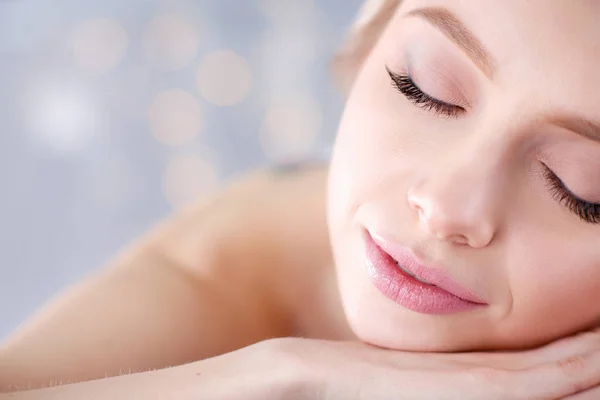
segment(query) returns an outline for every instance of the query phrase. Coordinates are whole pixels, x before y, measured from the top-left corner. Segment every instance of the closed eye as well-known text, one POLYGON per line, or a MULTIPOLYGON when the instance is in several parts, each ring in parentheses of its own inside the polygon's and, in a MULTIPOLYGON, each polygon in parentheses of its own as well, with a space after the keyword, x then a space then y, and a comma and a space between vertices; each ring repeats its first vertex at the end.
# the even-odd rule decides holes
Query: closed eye
POLYGON ((543 164, 544 170, 544 176, 548 184, 552 195, 556 200, 570 211, 579 217, 584 222, 592 224, 600 224, 600 204, 586 201, 575 195, 564 183, 550 168, 543 164))
POLYGON ((466 111, 463 107, 445 102, 434 97, 426 93, 418 87, 409 74, 397 74, 386 67, 386 70, 392 82, 392 86, 410 101, 417 106, 427 111, 446 117, 458 117, 466 112, 466 111))

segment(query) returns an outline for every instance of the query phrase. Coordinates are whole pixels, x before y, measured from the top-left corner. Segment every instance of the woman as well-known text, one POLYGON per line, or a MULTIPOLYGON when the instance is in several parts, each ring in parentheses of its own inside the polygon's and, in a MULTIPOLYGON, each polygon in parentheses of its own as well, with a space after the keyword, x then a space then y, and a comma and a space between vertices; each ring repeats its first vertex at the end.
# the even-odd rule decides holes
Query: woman
POLYGON ((63 398, 290 399, 484 399, 598 398, 600 379, 600 340, 595 332, 551 342, 596 327, 600 313, 600 129, 600 79, 594 70, 600 61, 599 2, 524 1, 391 0, 368 3, 335 67, 350 91, 329 169, 315 164, 256 172, 174 217, 120 257, 111 268, 66 293, 9 340, 0 351, 0 382, 5 391, 72 382, 88 382, 14 394, 14 399, 63 398))

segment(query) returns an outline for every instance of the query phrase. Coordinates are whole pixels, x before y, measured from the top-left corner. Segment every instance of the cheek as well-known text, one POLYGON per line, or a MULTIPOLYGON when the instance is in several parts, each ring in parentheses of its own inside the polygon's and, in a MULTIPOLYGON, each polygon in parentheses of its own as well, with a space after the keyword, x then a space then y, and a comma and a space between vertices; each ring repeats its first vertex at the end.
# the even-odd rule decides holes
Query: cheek
POLYGON ((411 165, 416 160, 423 158, 418 155, 424 150, 418 145, 420 135, 416 134, 422 129, 411 115, 414 107, 400 98, 400 94, 396 93, 384 73, 372 68, 366 68, 348 99, 337 137, 334 162, 340 164, 346 175, 352 176, 352 180, 359 181, 379 180, 392 171, 411 165))
POLYGON ((435 164, 450 146, 456 146, 455 140, 458 133, 464 136, 465 124, 451 123, 415 106, 394 88, 385 68, 385 63, 377 52, 367 63, 359 75, 347 102, 345 112, 341 122, 336 145, 340 160, 344 160, 349 168, 354 167, 354 173, 371 175, 386 173, 394 169, 420 164, 418 169, 424 173, 429 169, 433 169, 435 164))
POLYGON ((393 199, 401 202, 409 187, 426 169, 426 162, 431 156, 432 150, 423 140, 423 135, 418 133, 426 130, 427 125, 420 119, 415 117, 415 107, 401 97, 392 87, 382 63, 372 62, 363 69, 349 98, 340 125, 330 170, 329 207, 330 228, 335 239, 350 229, 358 209, 366 203, 381 203, 383 198, 393 199))
POLYGON ((564 229, 554 229, 550 231, 529 232, 529 238, 522 237, 523 247, 507 246, 507 252, 512 252, 509 275, 513 299, 514 312, 524 329, 554 332, 555 336, 561 336, 568 332, 586 328, 600 319, 600 242, 564 229))
POLYGON ((405 180, 407 170, 419 169, 414 160, 415 152, 409 158, 406 146, 402 144, 403 128, 395 119, 389 118, 382 109, 361 101, 350 102, 340 127, 330 171, 330 217, 340 221, 348 221, 352 219, 360 205, 382 198, 384 190, 399 191, 404 184, 400 179, 405 180))

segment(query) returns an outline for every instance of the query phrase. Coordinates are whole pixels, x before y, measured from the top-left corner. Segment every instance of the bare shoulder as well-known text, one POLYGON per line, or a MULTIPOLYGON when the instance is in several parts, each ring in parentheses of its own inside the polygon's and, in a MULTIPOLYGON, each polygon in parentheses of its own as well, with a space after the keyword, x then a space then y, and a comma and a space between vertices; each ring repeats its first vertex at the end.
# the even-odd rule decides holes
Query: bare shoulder
POLYGON ((272 248, 276 244, 287 244, 283 249, 290 249, 288 241, 279 242, 287 237, 299 238, 311 234, 318 241, 326 239, 325 208, 326 187, 328 170, 327 164, 306 161, 264 167, 244 174, 232 180, 215 192, 180 210, 155 229, 146 241, 179 258, 189 266, 205 264, 205 260, 196 260, 194 254, 206 254, 206 245, 214 250, 225 249, 228 254, 241 256, 258 255, 265 246, 272 248))
POLYGON ((307 161, 269 166, 247 173, 226 185, 212 196, 200 200, 172 217, 154 232, 150 240, 153 246, 174 263, 202 279, 209 279, 221 288, 227 288, 232 291, 231 296, 238 296, 243 292, 247 300, 272 309, 268 313, 275 318, 293 319, 298 312, 296 308, 306 294, 305 289, 314 286, 325 266, 331 265, 331 259, 326 220, 326 193, 328 165, 324 163, 307 161))
POLYGON ((140 240, 133 243, 106 268, 60 295, 6 342, 0 343, 0 386, 29 384, 38 387, 54 381, 80 381, 116 375, 125 370, 144 371, 211 357, 231 351, 268 338, 292 335, 298 325, 301 299, 319 278, 317 272, 329 254, 325 216, 326 165, 301 164, 262 169, 246 174, 215 193, 200 200, 170 217, 140 240))
POLYGON ((168 220, 154 232, 151 242, 170 258, 193 274, 209 276, 233 287, 255 288, 261 293, 248 293, 252 295, 270 296, 272 302, 283 304, 292 296, 289 286, 302 287, 318 277, 310 270, 317 270, 331 261, 326 221, 326 193, 328 165, 322 162, 303 161, 266 167, 247 173, 231 182, 216 193, 193 204, 168 220), (219 262, 206 260, 207 253, 219 262))

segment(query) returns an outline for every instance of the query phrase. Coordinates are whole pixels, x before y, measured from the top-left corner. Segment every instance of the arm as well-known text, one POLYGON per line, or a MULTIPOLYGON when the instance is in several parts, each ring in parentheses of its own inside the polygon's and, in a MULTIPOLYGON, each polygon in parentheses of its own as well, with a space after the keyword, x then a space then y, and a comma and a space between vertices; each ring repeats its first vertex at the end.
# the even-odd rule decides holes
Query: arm
POLYGON ((267 270, 269 266, 298 261, 304 252, 301 246, 319 246, 326 249, 326 235, 324 227, 324 169, 312 169, 282 176, 269 171, 258 172, 237 181, 221 192, 179 213, 123 254, 108 268, 60 296, 0 347, 0 392, 10 387, 39 387, 58 382, 78 382, 183 364, 228 352, 268 338, 289 335, 289 329, 276 293, 269 291, 268 279, 273 279, 267 270), (301 243, 285 239, 285 233, 293 225, 295 229, 322 230, 320 235, 299 235, 308 239, 301 243))
POLYGON ((485 399, 562 399, 577 393, 573 399, 596 399, 594 387, 600 382, 598 339, 589 336, 571 338, 545 348, 511 353, 428 353, 400 352, 373 347, 359 342, 332 342, 315 340, 289 339, 271 340, 214 358, 174 368, 34 391, 0 395, 0 399, 29 400, 173 399, 182 400, 271 400, 279 399, 320 400, 354 399, 359 400, 420 399, 474 400, 485 399))
POLYGON ((296 397, 302 392, 309 393, 311 385, 307 384, 308 375, 298 363, 290 362, 290 358, 279 352, 268 341, 257 345, 251 346, 227 354, 181 366, 164 369, 54 387, 4 394, 0 393, 0 400, 101 400, 108 399, 119 400, 142 399, 213 400, 271 400, 285 398, 313 398, 311 397, 296 397))
MULTIPOLYGON (((277 309, 269 298, 268 280, 249 280, 248 276, 273 275, 299 262, 309 275, 305 244, 318 252, 327 248, 324 238, 323 201, 324 172, 313 170, 290 176, 256 175, 227 190, 218 202, 201 204, 164 225, 107 271, 65 296, 12 339, 0 353, 0 378, 5 384, 32 382, 32 386, 43 386, 51 380, 73 381, 104 377, 104 365, 112 375, 134 363, 143 370, 185 359, 191 354, 208 354, 216 351, 209 346, 231 347, 252 337, 225 330, 239 322, 210 312, 216 308, 207 302, 222 298, 229 301, 218 307, 225 312, 237 312, 230 304, 244 307, 242 299, 232 295, 238 289, 248 292, 238 282, 261 283, 266 296, 250 302, 265 308, 256 317, 270 321, 277 309), (182 327, 207 336, 193 338, 182 330, 156 323, 156 318, 165 324, 181 323, 182 327), (243 258, 258 256, 258 263, 244 264, 243 258), (228 221, 235 221, 233 233, 228 230, 228 221), (241 268, 230 269, 233 261, 240 262, 241 268), (223 285, 222 274, 231 282, 231 286, 223 285), (130 295, 129 286, 136 290, 136 297, 130 295), (215 315, 215 321, 203 319, 215 315), (124 350, 130 358, 120 355, 124 350), (54 323, 58 318, 64 325, 54 323)), ((233 352, 172 368, 19 393, 0 394, 1 400, 158 399, 198 400, 346 399, 385 400, 392 398, 478 399, 485 398, 525 398, 556 399, 588 389, 600 383, 600 355, 597 334, 574 337, 540 350, 508 353, 429 354, 396 352, 373 347, 357 342, 332 342, 296 339, 268 340, 233 352)), ((267 330, 286 332, 285 325, 269 323, 269 329, 248 327, 257 337, 267 330)))

